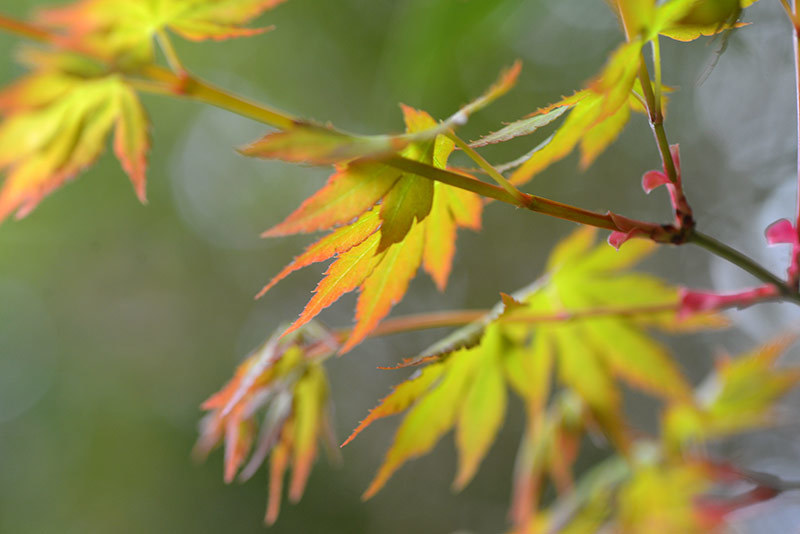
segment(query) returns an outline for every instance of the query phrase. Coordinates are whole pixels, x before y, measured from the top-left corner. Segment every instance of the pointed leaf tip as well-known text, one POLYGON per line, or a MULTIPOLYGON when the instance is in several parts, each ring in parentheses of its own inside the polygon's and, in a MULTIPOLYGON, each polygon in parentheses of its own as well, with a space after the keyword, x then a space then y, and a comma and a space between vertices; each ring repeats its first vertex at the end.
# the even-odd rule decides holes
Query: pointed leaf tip
POLYGON ((791 222, 786 219, 779 219, 767 227, 765 234, 767 241, 769 245, 784 244, 798 244, 798 234, 791 222))
POLYGON ((647 171, 642 178, 642 187, 645 193, 648 194, 653 190, 660 186, 670 183, 669 179, 662 171, 647 171))

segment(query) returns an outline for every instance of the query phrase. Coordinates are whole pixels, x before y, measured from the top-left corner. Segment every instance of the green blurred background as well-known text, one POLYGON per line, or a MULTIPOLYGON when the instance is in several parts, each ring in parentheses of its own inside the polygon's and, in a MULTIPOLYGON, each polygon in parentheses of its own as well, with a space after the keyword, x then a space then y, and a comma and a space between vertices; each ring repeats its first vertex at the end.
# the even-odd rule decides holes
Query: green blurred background
MULTIPOLYGON (((28 218, 0 225, 0 532, 262 532, 267 480, 263 473, 244 485, 224 486, 219 451, 201 466, 189 460, 201 402, 229 378, 236 364, 269 333, 301 310, 325 266, 298 272, 258 302, 252 295, 309 241, 303 238, 260 240, 259 233, 277 222, 325 181, 326 170, 244 159, 231 149, 264 134, 263 125, 191 102, 145 96, 154 131, 146 206, 140 205, 112 155, 44 201, 28 218)), ((191 71, 233 91, 300 115, 366 134, 402 130, 398 102, 422 108, 441 119, 484 90, 502 68, 520 57, 525 65, 517 89, 471 121, 463 136, 473 139, 573 91, 595 74, 622 37, 613 17, 602 0, 290 0, 258 21, 277 25, 276 31, 246 40, 204 44, 178 43, 178 49, 191 71)), ((679 89, 672 97, 667 129, 673 142, 681 142, 687 188, 702 227, 780 268, 786 251, 765 251, 760 233, 765 223, 791 213, 795 138, 790 37, 778 2, 760 2, 745 17, 759 23, 736 33, 707 82, 696 85, 722 44, 719 40, 683 45, 665 41, 665 82, 679 89)), ((319 460, 300 504, 284 506, 274 532, 499 532, 504 528, 514 455, 521 428, 521 408, 514 404, 500 437, 473 483, 458 496, 449 490, 455 464, 451 437, 444 438, 432 455, 406 465, 377 497, 364 504, 359 498, 387 448, 397 421, 381 421, 343 450, 344 465, 337 469, 319 460)), ((572 224, 494 204, 487 208, 483 232, 459 234, 457 259, 447 294, 439 294, 422 274, 394 313, 491 306, 501 291, 510 292, 536 278, 552 245, 575 228, 572 224)), ((662 191, 645 198, 638 184, 642 172, 660 165, 645 118, 636 116, 618 141, 589 171, 579 172, 574 155, 537 178, 525 190, 592 209, 612 209, 636 217, 665 220, 670 214, 662 191)), ((345 437, 373 404, 408 373, 374 369, 412 355, 445 334, 445 330, 369 341, 330 365, 338 434, 345 437)), ((744 315, 738 330, 671 341, 685 370, 698 379, 711 367, 714 351, 743 351, 798 318, 793 310, 774 305, 744 315)), ((734 288, 754 282, 692 248, 662 250, 646 267, 674 281, 702 287, 734 288)), ((23 72, 11 59, 19 41, 0 34, 0 81, 8 82, 23 72)), ((509 161, 539 142, 548 133, 485 151, 491 161, 509 161)), ((350 325, 355 300, 350 296, 321 316, 329 325, 350 325)), ((49 3, 31 0, 1 0, 1 13, 22 17, 49 3)), ((654 404, 632 396, 632 418, 652 429, 654 404)), ((798 451, 771 444, 769 459, 798 451)), ((586 466, 603 454, 595 450, 581 462, 586 466)))

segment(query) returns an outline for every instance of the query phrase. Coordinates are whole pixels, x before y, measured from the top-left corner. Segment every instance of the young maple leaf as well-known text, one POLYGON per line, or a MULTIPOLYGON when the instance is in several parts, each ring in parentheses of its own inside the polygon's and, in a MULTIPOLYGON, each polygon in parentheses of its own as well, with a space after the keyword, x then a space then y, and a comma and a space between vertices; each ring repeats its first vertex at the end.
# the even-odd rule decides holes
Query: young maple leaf
POLYGON ((393 444, 376 476, 364 494, 367 499, 376 493, 405 461, 429 452, 441 436, 455 426, 457 447, 459 452, 459 468, 453 487, 460 489, 470 481, 494 439, 503 421, 507 398, 503 362, 503 338, 497 327, 488 330, 479 346, 454 352, 443 361, 434 363, 426 367, 406 382, 402 383, 374 409, 344 443, 348 442, 375 420, 409 410, 397 432, 393 444))
POLYGON ((570 154, 576 145, 580 144, 581 154, 581 164, 585 169, 616 139, 628 121, 631 109, 642 108, 633 92, 643 42, 638 39, 622 45, 614 52, 600 75, 590 82, 588 87, 556 103, 537 111, 529 118, 507 126, 504 131, 518 127, 519 123, 540 116, 556 118, 569 108, 568 116, 549 142, 531 155, 511 176, 510 181, 515 184, 523 184, 550 165, 570 154))
POLYGON ((698 6, 699 2, 689 2, 689 0, 674 0, 673 13, 661 17, 667 19, 658 33, 676 40, 686 42, 694 40, 702 36, 711 36, 745 26, 748 24, 739 22, 742 10, 759 0, 716 0, 698 6))
POLYGON ((339 453, 332 432, 330 417, 331 411, 326 374, 321 364, 307 358, 301 345, 292 341, 280 340, 275 336, 251 355, 240 365, 231 381, 221 390, 206 401, 202 407, 210 413, 203 419, 195 453, 198 457, 205 457, 220 441, 225 443, 225 481, 231 483, 238 473, 241 480, 248 480, 269 457, 269 497, 265 521, 272 525, 278 517, 281 500, 284 474, 291 463, 292 470, 288 493, 290 501, 296 502, 301 498, 312 466, 318 454, 317 443, 322 440, 331 454, 339 453), (255 418, 264 412, 263 422, 259 425, 255 418))
MULTIPOLYGON (((308 200, 282 223, 266 234, 275 235, 301 224, 315 230, 321 224, 328 226, 348 220, 382 199, 382 203, 359 217, 352 224, 341 227, 311 246, 265 287, 261 294, 290 272, 307 264, 336 257, 298 320, 290 327, 289 332, 301 326, 346 292, 361 289, 356 309, 356 326, 341 351, 347 351, 364 338, 402 297, 421 264, 433 276, 440 288, 444 287, 452 264, 456 228, 460 226, 479 228, 482 205, 478 196, 424 178, 394 170, 382 164, 366 162, 350 164, 333 176, 326 187, 308 200), (327 216, 332 207, 336 211, 327 216)), ((430 141, 410 144, 402 151, 407 156, 444 169, 453 146, 453 142, 441 135, 430 141)), ((410 132, 435 127, 434 119, 422 112, 404 106, 403 111, 410 132)))
POLYGON ((697 501, 711 486, 713 482, 712 474, 704 465, 695 463, 637 464, 630 477, 621 488, 618 496, 619 506, 614 522, 621 532, 636 534, 646 534, 654 532, 679 532, 689 534, 700 534, 709 532, 709 527, 698 512, 697 501))
POLYGON ((93 163, 103 150, 107 136, 114 130, 114 150, 142 202, 146 201, 145 188, 146 154, 149 148, 148 119, 135 91, 116 75, 99 73, 97 66, 70 54, 35 52, 25 56, 37 67, 35 71, 0 92, 0 113, 3 117, 0 127, 0 170, 7 170, 7 175, 0 191, 0 221, 15 211, 19 218, 30 212, 44 196, 93 163))
MULTIPOLYGON (((585 169, 617 138, 629 120, 631 110, 645 112, 641 103, 642 88, 637 78, 643 45, 663 34, 681 40, 693 40, 700 36, 717 33, 731 27, 725 24, 709 24, 697 26, 688 26, 679 22, 697 5, 697 0, 673 0, 657 4, 652 0, 619 0, 614 3, 617 10, 623 12, 630 40, 620 45, 612 54, 601 72, 589 82, 585 89, 537 111, 533 114, 477 141, 475 146, 504 141, 522 135, 526 135, 551 122, 569 110, 569 114, 555 134, 532 153, 511 176, 510 181, 515 184, 524 184, 547 167, 569 155, 577 145, 581 151, 580 165, 585 169)), ((741 6, 745 7, 754 2, 746 1, 741 6)))
POLYGON ((633 37, 641 37, 646 40, 654 39, 656 35, 664 35, 680 41, 691 41, 703 36, 714 35, 730 29, 743 26, 737 22, 743 9, 755 3, 758 0, 670 0, 658 3, 654 0, 613 0, 613 7, 622 20, 624 20, 627 33, 633 37))
POLYGON ((63 32, 65 42, 70 46, 86 49, 102 57, 124 63, 129 62, 137 64, 151 62, 154 56, 154 37, 161 31, 167 28, 188 39, 197 41, 209 39, 217 40, 254 35, 266 31, 271 28, 249 28, 241 26, 262 13, 280 4, 283 0, 82 0, 66 6, 43 11, 38 18, 39 22, 63 32))
POLYGON ((550 464, 554 466, 553 478, 567 486, 572 455, 566 453, 566 443, 573 443, 574 430, 584 424, 601 428, 621 450, 627 450, 630 442, 621 419, 621 399, 614 379, 619 378, 651 394, 673 401, 688 401, 691 389, 664 347, 646 334, 644 328, 651 327, 665 330, 707 328, 722 324, 708 315, 685 321, 678 318, 678 290, 651 276, 623 272, 654 250, 650 241, 636 240, 620 251, 596 242, 596 230, 582 227, 556 247, 548 262, 545 281, 512 297, 504 296, 504 311, 479 325, 484 334, 476 340, 473 326, 448 340, 447 349, 437 349, 433 358, 427 350, 420 359, 402 364, 430 363, 417 374, 400 385, 361 421, 345 444, 377 419, 407 411, 385 460, 364 496, 373 496, 405 461, 428 452, 448 429, 456 426, 456 443, 459 454, 459 472, 454 486, 461 488, 471 479, 502 423, 506 401, 506 381, 525 402, 531 422, 539 421, 526 446, 541 451, 518 478, 522 493, 529 494, 538 483, 530 486, 530 472, 537 472, 536 480, 550 464), (567 402, 556 414, 545 415, 554 375, 560 384, 567 387, 576 401, 567 402), (543 434, 541 419, 549 417, 553 427, 543 434), (542 464, 543 450, 550 450, 551 462, 542 464), (581 316, 586 310, 593 310, 593 314, 581 316))
POLYGON ((293 128, 278 132, 271 133, 241 149, 241 153, 248 156, 320 165, 343 164, 359 158, 372 158, 399 153, 413 144, 427 143, 459 126, 463 125, 471 115, 505 94, 514 86, 521 70, 521 62, 517 61, 512 66, 501 73, 498 79, 484 94, 460 109, 447 119, 439 123, 432 123, 424 118, 413 127, 407 127, 407 133, 398 135, 356 135, 343 132, 330 127, 307 122, 298 121, 293 128))
POLYGON ((337 163, 337 171, 323 188, 305 201, 281 223, 266 232, 265 237, 336 229, 310 246, 261 290, 259 297, 290 273, 309 264, 335 258, 300 316, 286 332, 292 332, 306 323, 344 294, 359 289, 355 326, 341 350, 345 353, 366 337, 402 298, 420 266, 430 274, 440 290, 445 288, 453 262, 457 227, 480 229, 482 202, 478 195, 397 169, 375 158, 396 151, 400 157, 440 169, 446 169, 448 159, 455 146, 454 141, 443 134, 472 113, 508 91, 516 79, 520 66, 517 62, 481 97, 463 108, 450 119, 439 124, 427 113, 402 105, 407 134, 392 136, 354 136, 320 126, 301 124, 287 131, 270 134, 241 150, 246 155, 322 164, 337 163))
POLYGON ((664 439, 668 448, 674 451, 680 451, 696 443, 744 432, 772 424, 775 420, 775 409, 777 402, 800 382, 800 368, 781 369, 776 367, 776 360, 796 339, 786 337, 762 346, 755 350, 734 358, 725 358, 719 361, 714 372, 698 390, 697 398, 673 404, 664 416, 664 439))

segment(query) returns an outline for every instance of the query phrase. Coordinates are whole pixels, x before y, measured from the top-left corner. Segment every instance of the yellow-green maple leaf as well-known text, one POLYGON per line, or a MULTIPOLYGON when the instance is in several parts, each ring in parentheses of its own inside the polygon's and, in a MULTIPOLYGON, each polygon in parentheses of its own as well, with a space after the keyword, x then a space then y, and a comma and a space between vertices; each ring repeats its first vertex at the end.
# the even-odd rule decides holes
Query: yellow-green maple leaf
POLYGON ((402 298, 420 266, 431 275, 440 290, 444 289, 453 263, 457 227, 480 229, 482 202, 476 194, 397 169, 381 161, 380 157, 390 153, 438 169, 445 169, 456 143, 445 134, 471 114, 508 91, 518 76, 520 64, 516 63, 483 95, 442 123, 437 123, 428 113, 402 105, 407 133, 394 136, 353 136, 325 127, 303 123, 283 132, 271 133, 241 150, 246 155, 322 164, 336 163, 337 171, 323 188, 307 200, 281 223, 264 234, 272 236, 339 228, 313 245, 280 273, 260 292, 261 296, 278 281, 294 270, 314 262, 335 258, 308 305, 287 332, 296 330, 346 293, 359 288, 360 294, 356 308, 356 325, 341 350, 345 353, 366 337, 402 298))
POLYGON ((800 381, 800 371, 796 368, 783 369, 775 367, 776 360, 795 340, 790 338, 784 338, 737 357, 728 357, 719 361, 714 372, 699 390, 697 398, 672 405, 664 417, 664 438, 667 445, 672 451, 679 451, 688 446, 711 439, 719 438, 769 425, 774 421, 774 413, 777 402, 800 381))
MULTIPOLYGON (((661 34, 683 41, 693 40, 702 35, 712 35, 736 26, 738 11, 719 22, 690 24, 686 21, 698 4, 697 0, 671 0, 658 4, 653 0, 617 0, 611 3, 623 21, 629 40, 615 48, 602 71, 582 90, 536 112, 532 116, 517 122, 490 136, 490 142, 498 142, 517 135, 524 135, 555 119, 569 109, 569 114, 553 136, 529 157, 510 177, 512 184, 523 184, 554 163, 569 155, 576 146, 580 147, 582 168, 587 168, 619 135, 629 120, 631 110, 644 111, 640 100, 642 92, 637 80, 643 47, 661 34), (536 127, 527 128, 529 123, 536 127)), ((741 7, 746 7, 754 2, 747 0, 742 2, 741 7)), ((735 3, 739 0, 721 0, 735 3)))
POLYGON ((142 202, 146 201, 145 186, 146 154, 149 148, 148 119, 135 91, 118 75, 97 73, 95 65, 80 60, 69 54, 49 54, 35 53, 27 57, 37 64, 37 70, 0 92, 0 113, 3 117, 0 127, 0 170, 6 170, 7 175, 0 190, 0 221, 15 211, 19 218, 31 211, 43 197, 94 163, 103 150, 108 136, 114 131, 114 150, 142 202), (74 72, 63 70, 68 65, 74 72))
MULTIPOLYGON (((678 291, 652 276, 624 272, 655 249, 650 241, 637 240, 618 251, 604 243, 597 244, 595 229, 581 228, 559 244, 550 256, 544 281, 514 298, 504 296, 505 310, 487 323, 478 324, 484 334, 475 342, 472 325, 464 330, 462 342, 454 335, 447 349, 437 351, 438 358, 426 355, 403 365, 431 362, 416 375, 398 387, 375 408, 344 443, 348 442, 375 420, 407 411, 385 460, 364 496, 373 496, 405 461, 427 453, 446 432, 455 427, 459 464, 455 487, 463 487, 472 477, 501 425, 506 403, 506 382, 525 402, 533 431, 526 446, 532 448, 528 469, 542 475, 549 464, 554 478, 565 484, 577 444, 573 430, 586 422, 600 426, 620 450, 628 450, 629 438, 624 430, 617 378, 669 401, 687 401, 690 397, 690 387, 664 347, 647 335, 645 328, 675 329, 682 321, 677 317, 678 291), (545 410, 554 382, 572 392, 560 411, 546 416, 545 410)), ((680 327, 686 329, 725 324, 707 316, 680 327)), ((521 480, 531 480, 528 472, 521 480)))
POLYGON ((130 63, 135 64, 151 62, 154 56, 154 39, 161 30, 169 29, 190 40, 221 39, 254 35, 270 28, 249 28, 242 26, 265 11, 274 7, 285 0, 83 0, 59 8, 43 11, 38 18, 40 22, 63 32, 65 41, 70 46, 88 50, 101 57, 123 64, 130 63))
POLYGON ((503 362, 502 338, 498 328, 488 330, 481 345, 468 349, 462 349, 449 355, 445 361, 434 363, 422 370, 420 375, 399 386, 372 411, 351 436, 346 443, 377 418, 388 416, 410 408, 398 430, 384 462, 364 496, 368 498, 376 493, 405 461, 426 453, 434 446, 441 436, 452 428, 456 427, 456 441, 459 452, 459 470, 453 486, 460 488, 469 482, 486 453, 502 423, 506 404, 506 391, 503 362))

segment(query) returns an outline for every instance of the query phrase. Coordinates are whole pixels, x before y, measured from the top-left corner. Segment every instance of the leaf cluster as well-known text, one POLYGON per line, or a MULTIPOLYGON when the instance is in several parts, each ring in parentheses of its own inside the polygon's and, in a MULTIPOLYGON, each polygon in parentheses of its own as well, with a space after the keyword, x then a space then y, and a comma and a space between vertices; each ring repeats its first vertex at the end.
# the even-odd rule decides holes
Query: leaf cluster
MULTIPOLYGON (((678 147, 669 145, 662 126, 669 89, 661 81, 659 36, 684 42, 740 28, 739 16, 755 0, 609 0, 626 36, 600 71, 579 90, 467 144, 456 133, 469 117, 513 89, 522 65, 517 61, 481 96, 441 122, 422 110, 403 105, 404 133, 363 136, 252 104, 202 82, 186 71, 169 40, 172 34, 195 41, 252 36, 271 29, 247 24, 284 0, 84 0, 40 13, 28 33, 46 42, 48 48, 27 48, 21 56, 32 72, 0 92, 0 169, 7 173, 0 191, 0 219, 27 214, 49 193, 95 162, 111 136, 115 154, 144 203, 150 125, 138 93, 155 92, 189 97, 253 116, 279 129, 238 150, 245 156, 332 167, 334 171, 324 186, 263 236, 268 237, 325 232, 265 285, 258 297, 295 271, 315 263, 331 262, 301 315, 244 360, 229 383, 208 400, 196 451, 201 457, 223 443, 226 481, 249 478, 265 463, 270 473, 267 523, 277 520, 287 470, 290 501, 300 499, 321 442, 334 454, 329 385, 322 362, 334 354, 347 352, 377 331, 421 267, 444 292, 453 267, 458 228, 480 229, 486 197, 585 224, 553 249, 542 277, 529 287, 502 298, 494 309, 397 367, 417 369, 380 402, 354 430, 345 445, 378 419, 404 414, 392 444, 364 497, 374 496, 404 463, 428 452, 452 429, 459 461, 453 486, 457 491, 472 481, 502 426, 512 392, 525 406, 526 422, 513 475, 511 517, 518 531, 704 532, 717 527, 738 504, 707 501, 714 487, 725 484, 727 475, 704 454, 705 444, 773 422, 777 403, 800 379, 798 371, 777 369, 776 360, 789 344, 787 339, 720 362, 703 385, 695 389, 661 339, 664 335, 724 327, 719 309, 788 295, 798 271, 795 257, 787 281, 726 296, 690 291, 632 269, 661 242, 683 243, 694 235, 694 221, 682 188, 678 147), (616 139, 636 112, 647 115, 661 153, 663 171, 651 171, 642 178, 645 192, 665 184, 676 215, 672 225, 636 221, 611 213, 601 214, 524 193, 517 188, 578 149, 581 167, 586 168, 616 139), (657 399, 661 407, 659 435, 649 436, 628 422, 622 400, 632 388, 657 399), (491 165, 477 149, 530 135, 552 127, 548 137, 508 164, 491 165), (358 290, 354 328, 331 332, 313 320, 343 295, 358 290), (575 482, 575 465, 588 436, 610 451, 608 460, 575 482), (454 168, 448 161, 457 149, 475 162, 478 169, 454 168), (613 231, 609 240, 616 247, 636 236, 619 251, 598 242, 597 227, 613 231), (550 506, 541 505, 549 484, 563 497, 550 506), (646 45, 654 50, 652 81, 643 54, 646 45), (158 65, 160 49, 172 72, 158 65)), ((767 232, 771 242, 798 245, 796 228, 784 220, 767 232)), ((740 258, 720 245, 719 256, 740 258)))

